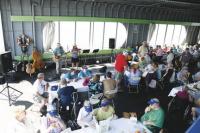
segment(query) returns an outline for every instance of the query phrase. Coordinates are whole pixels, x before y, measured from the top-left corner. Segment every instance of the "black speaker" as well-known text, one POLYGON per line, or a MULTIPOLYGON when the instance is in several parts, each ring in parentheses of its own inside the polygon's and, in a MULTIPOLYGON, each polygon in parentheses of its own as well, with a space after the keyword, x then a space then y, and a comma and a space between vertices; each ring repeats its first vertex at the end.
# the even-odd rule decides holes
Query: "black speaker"
POLYGON ((109 48, 111 49, 115 49, 115 39, 114 38, 110 38, 109 41, 109 48))
POLYGON ((6 51, 8 52, 0 53, 0 73, 6 73, 12 70, 13 68, 12 60, 12 56, 10 51, 6 51))

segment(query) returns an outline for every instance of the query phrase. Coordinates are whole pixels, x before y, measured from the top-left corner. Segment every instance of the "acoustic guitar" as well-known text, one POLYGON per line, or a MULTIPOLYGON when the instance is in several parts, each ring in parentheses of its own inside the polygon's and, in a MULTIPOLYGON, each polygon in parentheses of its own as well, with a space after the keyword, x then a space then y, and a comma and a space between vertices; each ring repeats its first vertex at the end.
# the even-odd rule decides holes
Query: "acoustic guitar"
POLYGON ((34 72, 35 74, 35 68, 34 68, 32 63, 30 63, 29 56, 28 57, 28 63, 26 65, 26 73, 30 75, 31 76, 34 72))

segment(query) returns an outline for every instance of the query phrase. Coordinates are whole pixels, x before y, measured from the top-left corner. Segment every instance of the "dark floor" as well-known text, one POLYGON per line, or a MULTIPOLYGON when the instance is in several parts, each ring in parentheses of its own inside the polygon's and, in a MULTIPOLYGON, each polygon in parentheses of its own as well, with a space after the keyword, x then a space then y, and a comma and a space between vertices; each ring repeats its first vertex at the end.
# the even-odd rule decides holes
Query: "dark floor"
MULTIPOLYGON (((167 112, 167 105, 169 102, 171 98, 169 97, 168 96, 170 90, 159 90, 152 92, 146 92, 143 90, 141 90, 139 94, 129 93, 125 91, 126 92, 122 92, 118 93, 116 100, 115 98, 115 102, 116 114, 120 117, 122 116, 122 112, 137 112, 139 119, 143 113, 144 115, 144 110, 147 105, 147 101, 151 98, 155 97, 159 99, 161 104, 161 107, 164 109, 166 116, 164 127, 169 133, 183 133, 187 128, 187 126, 185 126, 185 123, 183 123, 181 118, 177 117, 176 114, 170 114, 170 116, 167 112)), ((32 76, 31 77, 24 72, 16 72, 14 75, 14 81, 17 82, 21 81, 22 80, 27 80, 31 82, 32 83, 35 81, 37 73, 32 76)), ((49 67, 48 69, 41 71, 44 72, 47 80, 53 77, 55 77, 55 71, 54 67, 49 67)))

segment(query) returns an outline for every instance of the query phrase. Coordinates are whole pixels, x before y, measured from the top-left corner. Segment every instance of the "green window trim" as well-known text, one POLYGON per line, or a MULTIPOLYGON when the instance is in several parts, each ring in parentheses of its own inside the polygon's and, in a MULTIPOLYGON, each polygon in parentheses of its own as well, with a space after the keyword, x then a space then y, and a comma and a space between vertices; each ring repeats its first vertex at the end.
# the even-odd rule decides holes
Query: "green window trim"
MULTIPOLYGON (((196 26, 200 26, 200 23, 192 22, 185 22, 167 21, 151 20, 139 19, 135 19, 117 18, 112 18, 94 17, 87 17, 69 16, 34 16, 35 22, 41 22, 58 21, 80 21, 97 22, 117 22, 126 23, 143 24, 170 24, 181 25, 196 26)), ((11 16, 11 21, 14 22, 32 22, 33 20, 33 16, 11 16)))

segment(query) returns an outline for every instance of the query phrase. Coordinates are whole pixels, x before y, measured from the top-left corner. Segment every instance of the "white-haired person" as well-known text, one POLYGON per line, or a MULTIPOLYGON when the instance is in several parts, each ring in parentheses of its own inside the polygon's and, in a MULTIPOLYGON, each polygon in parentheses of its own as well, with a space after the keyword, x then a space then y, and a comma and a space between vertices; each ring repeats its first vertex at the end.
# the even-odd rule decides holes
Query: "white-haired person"
POLYGON ((27 119, 26 117, 26 113, 25 106, 21 105, 17 106, 14 106, 12 109, 13 114, 14 118, 14 119, 11 120, 10 123, 9 127, 7 127, 5 132, 8 133, 28 133, 26 132, 30 133, 34 133, 34 129, 31 129, 28 125, 27 119))
POLYGON ((48 94, 49 96, 48 91, 49 83, 44 80, 44 75, 45 77, 44 73, 39 73, 37 76, 37 78, 33 85, 34 89, 36 89, 36 97, 39 103, 40 102, 42 103, 41 108, 47 103, 48 99, 48 94))
POLYGON ((162 108, 160 106, 160 102, 157 98, 153 98, 148 101, 149 106, 147 106, 145 110, 145 114, 141 117, 141 122, 150 130, 154 133, 156 133, 160 131, 162 129, 164 121, 164 112, 162 108))
POLYGON ((53 50, 54 58, 53 56, 54 61, 56 64, 56 74, 59 75, 60 74, 62 59, 61 61, 62 54, 63 56, 65 52, 64 52, 63 48, 60 43, 57 43, 57 45, 55 49, 53 50))
POLYGON ((128 51, 126 50, 124 51, 122 52, 124 53, 120 53, 116 56, 115 63, 115 79, 117 83, 117 88, 119 87, 120 89, 120 84, 123 78, 124 72, 127 68, 128 64, 127 60, 126 59, 127 55, 128 57, 128 51))
POLYGON ((138 52, 139 57, 144 57, 146 53, 147 54, 149 52, 148 47, 148 43, 145 41, 143 41, 141 46, 139 47, 138 52))
POLYGON ((66 127, 64 123, 59 116, 57 111, 55 110, 49 110, 46 117, 42 117, 41 120, 41 133, 60 133, 66 129, 66 127))
POLYGON ((90 126, 90 124, 92 124, 93 117, 92 112, 93 109, 92 106, 88 100, 84 101, 83 107, 79 110, 79 113, 77 119, 77 123, 82 127, 90 126))
POLYGON ((115 111, 113 107, 109 104, 111 104, 111 101, 107 99, 103 99, 101 102, 101 107, 94 110, 93 112, 93 116, 95 116, 95 119, 98 121, 106 120, 108 119, 112 119, 116 117, 115 115, 115 111))

